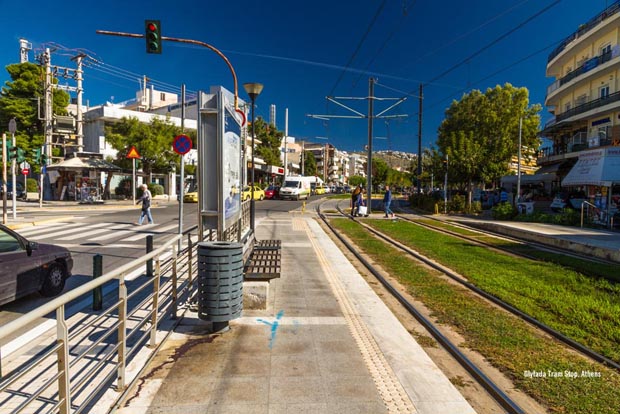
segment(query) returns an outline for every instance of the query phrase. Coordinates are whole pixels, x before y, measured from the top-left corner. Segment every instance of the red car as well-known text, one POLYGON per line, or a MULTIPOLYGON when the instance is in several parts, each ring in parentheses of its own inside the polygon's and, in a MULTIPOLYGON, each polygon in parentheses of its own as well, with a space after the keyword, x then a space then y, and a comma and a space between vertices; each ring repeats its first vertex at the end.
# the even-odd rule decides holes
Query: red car
POLYGON ((265 189, 265 198, 268 199, 278 199, 279 197, 279 191, 280 187, 278 186, 270 186, 265 189))

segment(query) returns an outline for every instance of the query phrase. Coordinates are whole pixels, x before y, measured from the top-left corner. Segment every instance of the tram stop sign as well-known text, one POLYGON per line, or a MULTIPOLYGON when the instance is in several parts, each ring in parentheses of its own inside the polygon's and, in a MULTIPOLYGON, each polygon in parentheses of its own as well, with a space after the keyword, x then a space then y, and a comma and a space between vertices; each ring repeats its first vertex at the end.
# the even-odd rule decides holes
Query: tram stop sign
POLYGON ((191 138, 184 134, 180 134, 175 137, 173 143, 173 150, 178 154, 183 155, 189 152, 192 147, 192 143, 191 138))
POLYGON ((23 175, 28 175, 29 173, 29 169, 27 168, 23 168, 21 171, 23 175))

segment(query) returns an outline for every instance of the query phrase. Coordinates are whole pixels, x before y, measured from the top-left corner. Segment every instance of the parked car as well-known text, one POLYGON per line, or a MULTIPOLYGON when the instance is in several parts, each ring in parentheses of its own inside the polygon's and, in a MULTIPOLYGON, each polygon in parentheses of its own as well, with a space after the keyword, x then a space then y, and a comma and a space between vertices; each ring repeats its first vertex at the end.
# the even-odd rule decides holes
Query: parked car
MULTIPOLYGON (((23 185, 20 181, 16 181, 16 187, 17 189, 16 194, 16 198, 21 199, 25 198, 24 186, 23 185)), ((13 191, 12 180, 8 180, 6 184, 7 184, 7 199, 11 199, 12 197, 13 191)), ((3 193, 3 189, 2 180, 0 180, 0 197, 1 197, 3 193)))
POLYGON ((191 192, 184 194, 184 196, 183 201, 186 202, 193 203, 197 203, 198 201, 198 192, 196 191, 192 192, 191 192))
POLYGON ((265 189, 265 198, 270 199, 278 199, 279 197, 279 193, 280 187, 278 186, 270 186, 265 189))
POLYGON ((71 276, 73 261, 70 251, 64 247, 30 241, 4 225, 0 225, 0 305, 11 302, 21 297, 37 291, 42 295, 48 297, 60 294, 64 288, 66 279, 71 276))
MULTIPOLYGON (((265 192, 258 186, 254 186, 254 200, 261 200, 261 201, 265 199, 265 192)), ((251 197, 251 186, 247 186, 243 189, 242 196, 242 201, 249 200, 251 197)))

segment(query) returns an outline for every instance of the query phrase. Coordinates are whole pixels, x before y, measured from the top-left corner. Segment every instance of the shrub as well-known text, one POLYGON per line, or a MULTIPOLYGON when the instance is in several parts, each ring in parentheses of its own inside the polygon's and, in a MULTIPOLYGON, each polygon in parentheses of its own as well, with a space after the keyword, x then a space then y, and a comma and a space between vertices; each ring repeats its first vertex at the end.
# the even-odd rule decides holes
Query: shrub
POLYGON ((39 188, 37 180, 33 178, 27 178, 26 185, 26 191, 29 192, 38 192, 39 190, 39 188))
POLYGON ((492 215, 494 219, 501 220, 509 220, 513 219, 516 215, 516 211, 510 203, 500 203, 492 208, 492 215))
MULTIPOLYGON (((149 183, 148 186, 148 188, 152 195, 154 197, 158 195, 163 195, 164 193, 164 188, 162 185, 154 183, 149 183)), ((140 192, 140 196, 141 194, 143 192, 140 192)))
POLYGON ((115 193, 117 197, 123 197, 128 198, 132 197, 132 179, 130 178, 126 178, 122 180, 121 180, 119 184, 115 189, 115 193))
POLYGON ((466 204, 465 197, 461 195, 457 194, 452 197, 448 202, 448 211, 451 212, 456 213, 465 212, 466 208, 466 204))

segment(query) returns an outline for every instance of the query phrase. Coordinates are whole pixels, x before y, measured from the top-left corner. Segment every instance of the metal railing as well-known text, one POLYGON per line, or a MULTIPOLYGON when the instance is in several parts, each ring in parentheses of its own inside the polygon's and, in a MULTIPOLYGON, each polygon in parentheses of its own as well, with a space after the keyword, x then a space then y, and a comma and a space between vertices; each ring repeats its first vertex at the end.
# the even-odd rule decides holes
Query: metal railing
POLYGON ((586 23, 579 26, 578 30, 567 37, 549 54, 548 63, 552 61, 557 56, 574 40, 582 36, 587 33, 604 20, 612 16, 620 11, 620 1, 616 1, 600 13, 591 19, 586 23))
POLYGON ((197 272, 195 246, 190 232, 170 238, 161 246, 144 256, 92 280, 56 298, 0 328, 0 340, 5 340, 35 323, 47 323, 51 320, 55 326, 12 354, 1 356, 0 403, 3 413, 41 412, 66 414, 88 412, 94 409, 109 411, 111 407, 101 407, 100 397, 110 391, 119 397, 137 373, 136 366, 128 372, 128 365, 143 358, 145 352, 151 355, 172 330, 180 306, 188 303, 193 293, 195 276, 197 272), (111 282, 113 286, 102 311, 82 310, 69 317, 66 313, 69 303, 105 285, 109 290, 111 282), (145 277, 142 273, 150 259, 154 262, 153 277, 145 277), (179 242, 187 236, 187 245, 179 251, 179 242))

